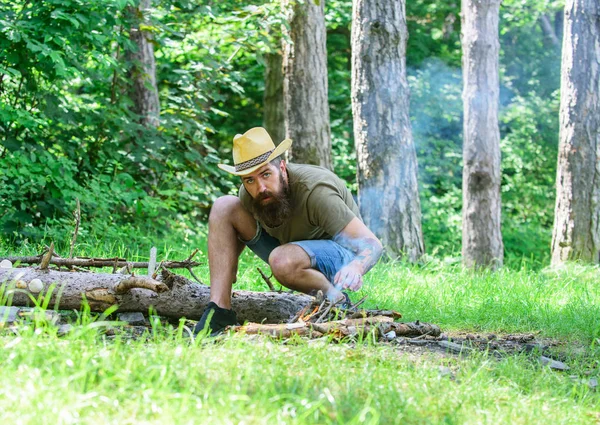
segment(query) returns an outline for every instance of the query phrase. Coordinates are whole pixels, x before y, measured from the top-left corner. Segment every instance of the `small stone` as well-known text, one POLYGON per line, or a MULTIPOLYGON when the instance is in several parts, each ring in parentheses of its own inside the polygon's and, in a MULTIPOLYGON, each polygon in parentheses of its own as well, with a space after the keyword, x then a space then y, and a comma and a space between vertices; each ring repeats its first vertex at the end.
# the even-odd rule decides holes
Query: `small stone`
POLYGON ((475 335, 471 334, 467 334, 466 337, 467 340, 474 340, 478 338, 475 335))
POLYGON ((448 338, 447 334, 443 333, 439 336, 439 340, 444 341, 444 340, 448 340, 448 338))
POLYGON ((21 280, 17 280, 16 283, 16 288, 21 289, 26 289, 27 287, 27 283, 25 281, 21 280))
POLYGON ((32 279, 29 283, 28 288, 31 292, 35 293, 39 293, 43 290, 44 286, 41 280, 36 278, 37 279, 32 279))
POLYGON ((598 386, 598 379, 596 378, 591 378, 588 383, 588 386, 592 389, 596 389, 598 386))
POLYGON ((121 313, 118 317, 120 321, 126 322, 130 325, 135 326, 143 326, 147 324, 146 320, 142 312, 128 312, 126 313, 121 313))
POLYGON ((542 365, 550 367, 552 369, 562 371, 570 370, 570 367, 565 364, 565 363, 558 361, 552 359, 541 355, 540 360, 542 364, 542 365))
POLYGON ((439 366, 439 373, 440 377, 452 376, 452 371, 449 367, 443 366, 439 366))
POLYGON ((9 324, 14 323, 19 317, 18 312, 19 314, 20 308, 16 307, 0 307, 0 323, 4 323, 9 324))
POLYGON ((0 262, 0 268, 5 269, 11 269, 12 267, 12 262, 6 259, 0 262))
POLYGON ((385 339, 389 341, 390 341, 396 338, 396 332, 393 330, 385 334, 384 335, 385 339))
POLYGON ((57 333, 58 336, 64 336, 70 332, 71 332, 73 328, 72 325, 68 324, 63 324, 59 326, 57 333))
POLYGON ((472 351, 472 349, 461 344, 454 343, 449 341, 439 341, 438 344, 441 347, 449 351, 451 351, 457 353, 467 353, 471 351, 472 351))
POLYGON ((494 334, 489 334, 487 337, 488 340, 491 341, 497 339, 497 336, 494 334))

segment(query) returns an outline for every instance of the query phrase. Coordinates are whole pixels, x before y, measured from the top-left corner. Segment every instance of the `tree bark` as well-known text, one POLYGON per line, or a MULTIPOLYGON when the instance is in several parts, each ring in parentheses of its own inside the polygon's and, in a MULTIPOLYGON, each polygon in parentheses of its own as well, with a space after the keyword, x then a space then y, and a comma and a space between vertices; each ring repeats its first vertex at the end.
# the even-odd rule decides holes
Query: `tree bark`
MULTIPOLYGON (((81 309, 84 297, 93 312, 102 312, 114 305, 119 305, 118 312, 137 311, 147 313, 151 307, 159 315, 174 319, 184 317, 198 321, 209 299, 210 287, 196 284, 182 277, 166 271, 156 280, 138 276, 139 282, 129 276, 114 274, 63 272, 30 268, 0 269, 0 270, 0 291, 3 285, 16 286, 9 304, 15 306, 31 306, 30 294, 37 299, 40 294, 31 292, 28 288, 29 282, 36 278, 43 282, 42 294, 47 294, 51 283, 57 283, 56 289, 52 292, 49 307, 62 310, 81 309), (143 288, 156 288, 156 292, 148 289, 143 288)), ((311 303, 314 298, 310 296, 285 292, 263 292, 233 291, 232 307, 236 312, 239 321, 277 323, 286 322, 300 310, 311 303)))
POLYGON ((283 90, 283 59, 280 52, 273 52, 265 55, 265 61, 266 65, 264 78, 265 86, 263 101, 264 114, 263 121, 263 125, 270 135, 276 144, 285 139, 285 120, 283 90))
POLYGON ((160 107, 156 78, 156 70, 153 45, 151 32, 143 29, 143 25, 147 24, 144 14, 147 14, 151 6, 151 0, 139 0, 139 7, 130 7, 129 10, 134 24, 130 30, 130 39, 136 46, 136 51, 129 51, 127 55, 128 59, 131 64, 130 75, 132 87, 132 91, 131 95, 134 105, 134 112, 140 116, 141 124, 147 127, 158 127, 159 123, 160 107))
POLYGON ((462 11, 463 83, 464 125, 463 163, 463 199, 462 252, 464 264, 468 267, 497 267, 503 264, 503 245, 501 231, 500 164, 500 138, 498 122, 499 84, 498 70, 499 52, 498 21, 500 0, 462 0, 462 11))
POLYGON ((298 163, 313 164, 332 169, 328 95, 326 36, 324 17, 324 1, 306 0, 301 2, 296 0, 281 0, 290 28, 285 30, 287 37, 291 42, 284 42, 284 53, 283 57, 286 136, 292 139, 291 159, 298 163))
POLYGON ((405 63, 407 35, 404 0, 393 1, 381 0, 354 0, 352 38, 352 101, 354 124, 354 135, 357 154, 357 176, 359 188, 359 206, 365 223, 379 238, 392 256, 405 256, 411 261, 416 261, 424 252, 417 178, 417 162, 409 115, 409 88, 407 80, 405 63))
POLYGON ((562 53, 562 65, 559 148, 557 176, 557 192, 552 247, 552 264, 556 265, 569 260, 581 260, 598 264, 600 260, 600 117, 600 6, 596 0, 567 0, 565 8, 565 26, 562 53))

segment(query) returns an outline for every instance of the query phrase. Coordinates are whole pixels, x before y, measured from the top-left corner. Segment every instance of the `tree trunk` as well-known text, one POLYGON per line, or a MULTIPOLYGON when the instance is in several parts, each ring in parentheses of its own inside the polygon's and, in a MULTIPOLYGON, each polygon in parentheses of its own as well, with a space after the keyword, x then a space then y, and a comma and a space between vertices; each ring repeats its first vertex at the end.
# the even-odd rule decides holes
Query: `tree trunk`
POLYGON ((546 39, 553 48, 560 49, 560 42, 555 31, 555 26, 551 22, 549 16, 545 14, 542 14, 539 19, 541 27, 546 39))
POLYGON ((468 267, 497 267, 503 264, 503 245, 501 233, 500 158, 498 115, 499 89, 498 67, 499 55, 498 20, 500 0, 462 0, 462 11, 463 83, 464 124, 463 164, 463 199, 462 252, 464 264, 468 267))
POLYGON ((283 59, 286 136, 294 141, 290 156, 294 162, 318 165, 332 169, 328 95, 326 35, 324 17, 324 0, 307 0, 302 2, 295 0, 281 0, 290 28, 285 30, 292 43, 284 42, 284 54, 283 59))
POLYGON ((151 32, 142 29, 143 25, 147 24, 144 16, 149 10, 151 6, 151 0, 140 0, 138 8, 130 7, 129 10, 134 23, 130 31, 130 39, 136 46, 135 51, 129 51, 127 56, 131 64, 130 75, 132 86, 132 91, 131 95, 134 105, 134 112, 140 116, 141 124, 147 127, 158 127, 159 123, 160 107, 156 79, 156 70, 153 45, 151 32))
POLYGON ((355 0, 353 12, 352 37, 352 100, 354 124, 354 133, 357 155, 359 194, 359 206, 365 223, 380 239, 390 254, 397 256, 405 255, 410 261, 415 261, 424 253, 417 176, 417 163, 409 115, 409 87, 407 82, 405 60, 407 36, 405 13, 405 1, 355 0))
POLYGON ((598 264, 600 260, 600 168, 599 162, 600 136, 600 5, 597 0, 567 0, 565 8, 565 20, 562 61, 559 150, 557 176, 557 192, 552 247, 552 264, 556 265, 568 260, 581 260, 598 264))
POLYGON ((265 84, 263 103, 264 112, 263 125, 270 135, 276 144, 285 139, 285 121, 283 91, 283 59, 281 53, 276 52, 265 54, 266 65, 264 78, 265 84))
MULTIPOLYGON (((210 287, 196 284, 180 276, 164 271, 157 281, 142 277, 136 281, 127 275, 92 273, 47 271, 31 268, 21 268, 5 269, 0 268, 0 292, 4 294, 2 286, 8 284, 17 287, 9 304, 16 306, 28 306, 32 304, 29 294, 38 299, 40 293, 29 291, 28 284, 34 279, 39 279, 44 283, 41 293, 46 294, 50 285, 55 282, 58 286, 52 293, 49 308, 66 310, 81 309, 84 296, 92 311, 102 312, 117 303, 119 312, 137 311, 147 313, 151 307, 159 315, 174 319, 184 317, 198 321, 209 299, 210 287), (156 292, 145 288, 156 287, 156 292)), ((286 322, 300 310, 311 303, 314 297, 292 293, 233 291, 232 308, 236 311, 239 322, 243 321, 275 323, 286 322)))

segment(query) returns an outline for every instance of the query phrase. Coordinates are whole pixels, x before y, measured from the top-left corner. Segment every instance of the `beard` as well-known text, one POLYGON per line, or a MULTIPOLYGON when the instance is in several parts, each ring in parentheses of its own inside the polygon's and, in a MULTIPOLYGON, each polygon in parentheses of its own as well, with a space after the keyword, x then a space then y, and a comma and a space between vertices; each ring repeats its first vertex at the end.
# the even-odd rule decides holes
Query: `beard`
POLYGON ((280 193, 275 193, 270 191, 266 191, 252 199, 252 205, 254 214, 258 221, 264 223, 267 227, 274 228, 279 226, 291 217, 293 212, 293 203, 291 197, 291 192, 289 184, 284 180, 282 172, 280 176, 281 189, 280 193), (267 204, 262 202, 267 198, 271 198, 267 204))

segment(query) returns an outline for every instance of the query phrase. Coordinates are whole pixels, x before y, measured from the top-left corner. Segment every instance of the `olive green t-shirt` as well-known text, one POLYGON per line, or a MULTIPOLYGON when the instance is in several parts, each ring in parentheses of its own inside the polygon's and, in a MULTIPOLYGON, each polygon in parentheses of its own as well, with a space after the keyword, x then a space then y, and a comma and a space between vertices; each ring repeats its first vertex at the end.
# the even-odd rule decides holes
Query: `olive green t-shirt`
MULTIPOLYGON (((330 239, 337 235, 355 216, 361 219, 359 209, 352 196, 342 180, 329 170, 318 166, 298 164, 287 164, 291 196, 294 207, 291 219, 272 229, 259 221, 262 227, 272 236, 279 240, 283 244, 290 242, 303 240, 330 239)), ((251 197, 242 185, 239 192, 239 197, 244 207, 252 213, 251 197)))

